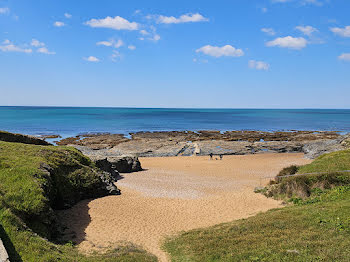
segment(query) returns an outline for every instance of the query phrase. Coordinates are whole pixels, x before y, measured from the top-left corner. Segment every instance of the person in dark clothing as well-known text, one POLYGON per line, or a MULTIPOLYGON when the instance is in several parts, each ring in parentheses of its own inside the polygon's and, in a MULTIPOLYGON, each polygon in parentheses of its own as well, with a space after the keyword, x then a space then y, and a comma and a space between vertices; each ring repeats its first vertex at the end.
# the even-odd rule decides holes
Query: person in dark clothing
POLYGON ((213 156, 213 154, 211 153, 208 155, 210 156, 210 160, 212 160, 213 156))
POLYGON ((221 161, 223 159, 223 155, 221 154, 219 156, 221 161))

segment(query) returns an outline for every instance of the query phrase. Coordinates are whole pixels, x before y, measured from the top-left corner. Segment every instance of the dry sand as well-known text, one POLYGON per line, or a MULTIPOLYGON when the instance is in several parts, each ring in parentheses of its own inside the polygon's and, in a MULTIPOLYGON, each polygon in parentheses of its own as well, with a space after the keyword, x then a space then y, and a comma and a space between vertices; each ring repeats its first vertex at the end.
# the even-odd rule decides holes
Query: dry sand
POLYGON ((122 174, 123 179, 118 181, 117 185, 122 191, 122 196, 110 196, 90 201, 82 201, 71 209, 60 212, 61 219, 69 227, 66 231, 67 237, 78 243, 81 250, 86 251, 106 248, 125 242, 131 242, 144 248, 159 257, 160 261, 168 261, 166 253, 162 251, 160 247, 164 237, 186 230, 214 225, 220 223, 248 217, 272 208, 281 207, 280 202, 270 199, 253 192, 254 187, 267 183, 266 179, 260 180, 263 177, 276 175, 281 168, 294 164, 305 164, 311 162, 303 158, 303 154, 261 154, 257 155, 233 156, 224 156, 223 160, 209 160, 209 157, 180 157, 158 158, 140 158, 142 165, 146 170, 138 173, 122 174))

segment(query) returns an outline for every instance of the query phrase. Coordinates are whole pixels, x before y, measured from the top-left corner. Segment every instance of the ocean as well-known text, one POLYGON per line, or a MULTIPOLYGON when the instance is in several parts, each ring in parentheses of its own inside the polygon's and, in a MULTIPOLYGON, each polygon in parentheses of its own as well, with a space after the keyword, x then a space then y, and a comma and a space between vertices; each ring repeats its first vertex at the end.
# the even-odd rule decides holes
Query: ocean
POLYGON ((284 131, 289 130, 335 130, 343 132, 350 132, 350 109, 344 109, 220 109, 170 109, 148 108, 104 108, 82 107, 19 107, 0 107, 0 130, 33 135, 50 135, 55 134, 67 137, 83 133, 99 132, 120 133, 127 134, 131 132, 146 131, 217 130, 221 131, 234 130, 284 131))

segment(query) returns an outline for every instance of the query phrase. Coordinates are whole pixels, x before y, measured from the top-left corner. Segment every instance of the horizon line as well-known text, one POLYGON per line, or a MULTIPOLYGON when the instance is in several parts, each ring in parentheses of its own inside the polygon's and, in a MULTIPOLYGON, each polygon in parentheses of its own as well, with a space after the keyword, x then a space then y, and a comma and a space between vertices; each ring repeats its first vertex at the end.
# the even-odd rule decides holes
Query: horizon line
POLYGON ((199 109, 209 109, 216 110, 214 109, 221 110, 241 110, 239 109, 248 110, 350 110, 350 108, 321 108, 317 107, 313 108, 312 107, 308 108, 273 108, 265 107, 267 108, 259 107, 239 107, 235 108, 225 107, 222 108, 218 107, 144 107, 122 106, 63 106, 41 105, 37 106, 35 105, 0 105, 0 108, 9 107, 22 107, 45 108, 104 108, 113 109, 111 108, 120 109, 199 109))

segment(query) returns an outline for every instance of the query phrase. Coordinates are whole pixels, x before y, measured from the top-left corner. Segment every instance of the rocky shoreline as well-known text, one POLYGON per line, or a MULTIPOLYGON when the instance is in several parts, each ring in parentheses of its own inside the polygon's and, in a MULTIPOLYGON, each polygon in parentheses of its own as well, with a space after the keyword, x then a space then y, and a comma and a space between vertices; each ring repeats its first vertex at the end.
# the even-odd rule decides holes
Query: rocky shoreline
POLYGON ((240 155, 264 153, 290 153, 301 152, 305 153, 307 158, 314 158, 324 153, 345 149, 349 146, 350 135, 341 135, 335 131, 296 131, 274 132, 250 131, 228 131, 224 132, 216 131, 170 131, 168 132, 148 132, 130 133, 131 138, 128 138, 121 134, 86 134, 60 140, 56 142, 59 145, 67 145, 74 146, 88 156, 97 158, 126 156, 147 157, 187 156, 198 155, 240 155))

